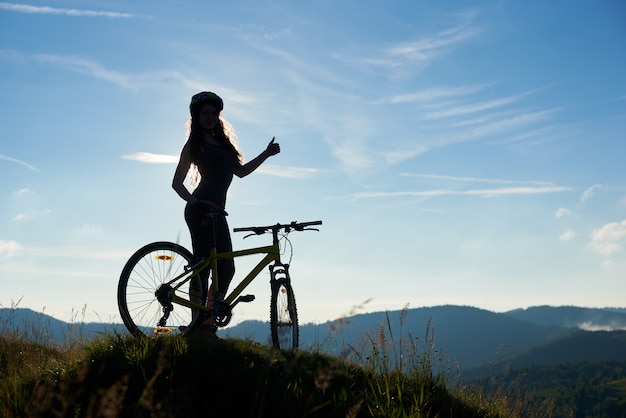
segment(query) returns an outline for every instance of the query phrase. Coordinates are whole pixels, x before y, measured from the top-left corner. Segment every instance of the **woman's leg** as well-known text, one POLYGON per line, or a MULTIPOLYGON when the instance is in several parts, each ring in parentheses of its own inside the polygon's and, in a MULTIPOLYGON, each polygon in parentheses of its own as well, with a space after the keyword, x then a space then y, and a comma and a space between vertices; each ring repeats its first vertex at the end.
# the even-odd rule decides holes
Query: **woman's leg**
MULTIPOLYGON (((204 226, 204 214, 198 208, 188 203, 185 208, 185 219, 190 232, 194 257, 200 259, 209 256, 210 244, 212 241, 212 228, 204 226)), ((190 286, 190 297, 199 304, 207 305, 207 300, 201 300, 201 293, 199 288, 197 288, 196 281, 191 281, 190 286)), ((208 289, 209 270, 206 269, 200 273, 201 279, 205 289, 208 289)), ((194 317, 201 313, 198 311, 193 312, 194 317)))
MULTIPOLYGON (((235 272, 235 267, 234 260, 231 258, 219 260, 217 264, 219 284, 218 285, 218 294, 223 298, 226 294, 235 272)), ((217 252, 233 252, 232 243, 228 224, 225 215, 220 215, 215 218, 216 224, 216 236, 217 252)))
MULTIPOLYGON (((215 242, 217 252, 228 252, 232 251, 232 243, 230 235, 229 228, 225 215, 220 214, 215 216, 215 241, 213 235, 213 226, 210 218, 205 217, 204 213, 200 209, 193 205, 187 204, 185 211, 185 219, 190 231, 194 256, 198 258, 208 257, 210 254, 210 249, 215 242)), ((218 275, 218 295, 224 298, 235 272, 234 259, 223 259, 218 261, 217 265, 218 275)), ((206 270, 201 273, 204 285, 207 290, 208 297, 207 306, 210 306, 216 297, 208 286, 209 271, 206 270)))

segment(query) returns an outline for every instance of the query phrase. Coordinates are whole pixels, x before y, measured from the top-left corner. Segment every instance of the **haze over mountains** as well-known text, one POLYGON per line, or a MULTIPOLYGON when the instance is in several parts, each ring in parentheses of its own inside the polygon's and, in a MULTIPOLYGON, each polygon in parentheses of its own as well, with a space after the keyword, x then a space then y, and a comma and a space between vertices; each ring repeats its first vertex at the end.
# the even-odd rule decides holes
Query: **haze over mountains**
MULTIPOLYGON (((301 347, 317 349, 336 355, 348 355, 351 350, 363 352, 380 338, 380 331, 385 332, 388 341, 392 336, 396 344, 402 339, 406 347, 412 341, 419 342, 421 350, 427 350, 429 344, 440 355, 453 362, 461 369, 467 370, 489 364, 490 366, 526 353, 528 360, 519 360, 518 364, 543 362, 553 364, 560 359, 537 358, 529 352, 561 342, 564 346, 559 355, 565 361, 618 358, 626 360, 626 309, 616 308, 597 309, 574 307, 553 307, 543 306, 498 313, 472 307, 451 305, 410 309, 399 311, 362 314, 317 325, 307 324, 300 327, 301 347), (592 349, 584 349, 578 344, 562 343, 578 339, 589 340, 584 346, 592 349), (597 339, 599 347, 594 351, 592 341, 597 339), (618 335, 614 340, 606 335, 618 335), (587 331, 591 329, 602 330, 597 332, 587 331)), ((233 336, 252 338, 261 342, 267 342, 267 324, 260 322, 245 322, 223 332, 233 336)))
MULTIPOLYGON (((518 367, 534 364, 553 364, 570 361, 626 359, 626 308, 595 308, 541 306, 498 313, 472 307, 448 305, 355 315, 320 324, 300 324, 300 346, 305 349, 312 349, 339 356, 366 355, 373 345, 380 343, 382 338, 396 346, 410 347, 416 344, 419 350, 429 350, 466 371, 488 365, 493 368, 503 364, 518 367)), ((126 332, 122 324, 82 323, 69 324, 27 309, 0 309, 0 318, 3 329, 19 330, 40 340, 46 339, 62 341, 78 336, 91 337, 103 332, 126 332)), ((245 321, 220 331, 223 336, 253 339, 265 344, 269 342, 269 324, 262 321, 245 321)))

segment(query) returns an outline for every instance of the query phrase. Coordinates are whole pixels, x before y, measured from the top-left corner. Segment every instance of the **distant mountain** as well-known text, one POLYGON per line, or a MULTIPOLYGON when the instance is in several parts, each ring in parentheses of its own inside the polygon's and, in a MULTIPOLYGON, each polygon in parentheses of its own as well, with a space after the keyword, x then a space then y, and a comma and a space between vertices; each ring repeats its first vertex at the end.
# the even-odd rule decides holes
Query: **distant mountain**
MULTIPOLYGON (((599 339, 607 333, 582 332, 577 326, 584 322, 591 329, 607 329, 611 323, 619 328, 622 313, 573 307, 517 310, 505 313, 496 313, 472 307, 460 306, 439 306, 400 311, 363 314, 319 324, 301 324, 300 329, 300 344, 303 348, 317 350, 340 356, 359 355, 366 356, 373 343, 380 342, 381 330, 388 341, 393 337, 396 344, 402 339, 404 345, 418 341, 421 352, 429 349, 428 345, 432 342, 432 349, 449 360, 455 361, 461 369, 472 369, 486 364, 493 365, 532 351, 533 348, 554 344, 558 360, 586 359, 609 358, 607 351, 620 346, 620 339, 613 340, 609 336, 601 342, 606 345, 606 350, 593 350, 594 342, 582 345, 579 339, 586 335, 588 340, 599 339), (540 316, 543 311, 546 315, 545 320, 540 316), (562 341, 562 346, 556 343, 562 341)), ((226 335, 238 338, 250 338, 263 343, 269 343, 269 324, 261 321, 247 321, 221 331, 226 335)), ((546 358, 549 348, 544 352, 517 360, 520 365, 537 363, 550 364, 554 361, 546 358)))
MULTIPOLYGON (((457 306, 441 306, 437 307, 411 309, 404 311, 369 313, 320 324, 305 324, 300 326, 300 346, 306 349, 313 349, 336 355, 359 355, 366 356, 372 345, 381 342, 381 334, 389 342, 393 339, 397 345, 402 340, 404 346, 408 347, 417 342, 420 353, 429 350, 437 352, 432 355, 439 355, 448 359, 453 359, 461 368, 474 367, 487 362, 495 360, 504 353, 514 350, 523 350, 570 331, 563 327, 543 326, 524 321, 505 315, 471 307, 457 306)), ((261 322, 245 322, 222 331, 228 336, 251 338, 261 342, 268 342, 269 326, 261 322)))
POLYGON ((578 328, 591 331, 599 331, 626 330, 626 309, 614 308, 596 309, 598 308, 584 308, 572 306, 555 307, 547 306, 539 306, 522 309, 518 309, 506 312, 507 315, 525 321, 540 325, 551 326, 557 326, 571 328, 578 328))
POLYGON ((623 308, 612 307, 608 308, 602 308, 600 309, 612 312, 617 312, 621 313, 626 314, 626 308, 623 308))
MULTIPOLYGON (((619 329, 626 324, 626 308, 594 309, 571 307, 537 307, 498 313, 472 307, 451 305, 362 314, 318 324, 300 324, 300 347, 344 357, 356 356, 367 357, 374 345, 393 344, 389 354, 394 357, 394 347, 417 348, 418 354, 425 353, 453 362, 462 370, 470 370, 487 364, 494 367, 504 364, 517 367, 533 364, 549 364, 564 361, 613 358, 616 351, 626 352, 624 332, 584 332, 579 329, 582 325, 588 329, 619 329)), ((70 324, 27 309, 0 309, 0 331, 16 330, 39 342, 54 341, 62 342, 79 336, 89 338, 103 332, 125 333, 123 324, 83 323, 70 324)), ((225 337, 246 338, 265 344, 269 344, 269 323, 262 321, 245 321, 220 331, 225 337)))
POLYGON ((124 324, 97 323, 68 323, 54 318, 44 313, 34 311, 24 308, 0 308, 0 332, 14 332, 25 338, 41 343, 58 342, 65 342, 75 340, 79 338, 91 338, 99 334, 107 332, 114 332, 121 333, 125 332, 124 324))
POLYGON ((578 330, 569 334, 520 351, 511 353, 493 362, 468 370, 464 375, 468 379, 486 375, 494 375, 508 369, 519 369, 537 366, 553 366, 566 363, 602 361, 626 361, 626 331, 588 331, 578 330))

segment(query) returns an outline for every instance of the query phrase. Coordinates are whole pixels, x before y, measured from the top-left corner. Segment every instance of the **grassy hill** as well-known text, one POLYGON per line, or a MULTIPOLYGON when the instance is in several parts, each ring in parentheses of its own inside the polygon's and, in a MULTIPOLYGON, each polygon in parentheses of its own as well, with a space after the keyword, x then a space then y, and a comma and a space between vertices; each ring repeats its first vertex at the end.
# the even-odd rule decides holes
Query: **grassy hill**
MULTIPOLYGON (((467 370, 487 364, 494 364, 505 358, 525 353, 532 348, 550 343, 562 338, 566 339, 580 331, 577 325, 584 324, 591 329, 619 329, 626 325, 626 314, 620 310, 579 308, 575 307, 536 307, 501 313, 497 313, 472 307, 450 305, 410 309, 392 312, 379 312, 355 315, 320 324, 300 324, 300 346, 305 349, 343 356, 350 354, 360 355, 367 351, 370 338, 378 333, 381 327, 390 329, 394 337, 417 341, 425 351, 430 343, 448 358, 454 360, 460 369, 467 370)), ((125 333, 123 324, 83 323, 66 323, 41 313, 17 308, 13 309, 0 309, 0 326, 19 330, 25 336, 31 335, 35 337, 32 341, 45 343, 51 341, 63 342, 70 338, 84 337, 91 338, 103 333, 125 333)), ((261 321, 246 321, 219 331, 222 336, 244 339, 251 339, 264 344, 269 341, 269 323, 261 321)), ((594 352, 587 351, 579 355, 577 351, 586 345, 565 342, 560 353, 566 358, 593 359, 585 356, 594 352)))
MULTIPOLYGON (((454 361, 459 369, 468 370, 487 364, 492 365, 526 353, 533 348, 557 341, 562 338, 565 342, 557 352, 564 359, 597 359, 596 355, 604 350, 583 350, 587 345, 566 341, 581 330, 576 325, 583 323, 598 329, 621 325, 626 314, 618 310, 578 308, 574 307, 538 307, 501 313, 497 313, 466 306, 436 306, 389 312, 378 312, 351 316, 320 324, 300 324, 300 346, 307 350, 318 351, 337 356, 366 356, 370 345, 370 339, 378 334, 381 328, 389 328, 394 338, 416 342, 421 350, 435 349, 447 358, 454 361)), ((26 337, 30 335, 34 337, 31 341, 46 343, 50 341, 62 342, 72 338, 83 337, 92 338, 104 333, 125 333, 124 327, 120 324, 74 323, 69 324, 27 309, 0 309, 1 326, 17 329, 26 337)), ((241 339, 251 339, 263 344, 269 343, 269 324, 262 321, 245 321, 220 331, 223 336, 241 339)), ((614 342, 608 341, 609 346, 614 342)))
POLYGON ((0 311, 0 417, 28 416, 73 417, 118 416, 144 417, 211 416, 300 416, 434 416, 489 417, 508 416, 626 416, 623 402, 626 386, 626 331, 592 332, 542 325, 474 308, 451 306, 359 315, 323 324, 302 326, 303 348, 295 352, 277 352, 267 344, 268 323, 253 320, 221 331, 222 340, 185 339, 181 338, 133 339, 111 324, 66 324, 29 310, 0 311), (458 367, 457 357, 480 359, 484 350, 490 356, 485 379, 477 379, 458 367), (509 341, 520 342, 516 350, 505 350, 497 356, 493 346, 509 341), (228 337, 228 333, 238 330, 241 335, 228 337), (442 343, 453 350, 442 350, 442 343))
POLYGON ((506 370, 498 374, 491 375, 472 381, 471 385, 482 391, 501 398, 513 393, 532 409, 532 405, 552 405, 549 409, 554 417, 567 417, 622 418, 626 417, 626 361, 614 360, 603 360, 601 361, 578 361, 548 365, 536 365, 523 368, 506 370))
POLYGON ((208 416, 249 417, 493 417, 518 416, 510 399, 491 399, 479 393, 446 387, 445 379, 418 352, 405 371, 389 367, 383 342, 377 356, 359 364, 319 353, 304 351, 279 351, 249 340, 166 337, 138 339, 116 335, 104 335, 77 345, 55 348, 23 340, 14 335, 0 336, 0 417, 204 417, 208 416))

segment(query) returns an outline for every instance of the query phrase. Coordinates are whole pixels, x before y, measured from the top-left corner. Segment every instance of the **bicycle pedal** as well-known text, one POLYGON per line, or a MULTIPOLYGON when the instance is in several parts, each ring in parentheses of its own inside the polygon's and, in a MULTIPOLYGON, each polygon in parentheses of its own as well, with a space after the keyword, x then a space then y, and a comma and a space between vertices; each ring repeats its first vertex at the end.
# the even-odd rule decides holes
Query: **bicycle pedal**
POLYGON ((240 297, 241 302, 251 302, 255 300, 255 296, 253 295, 245 295, 240 297))

